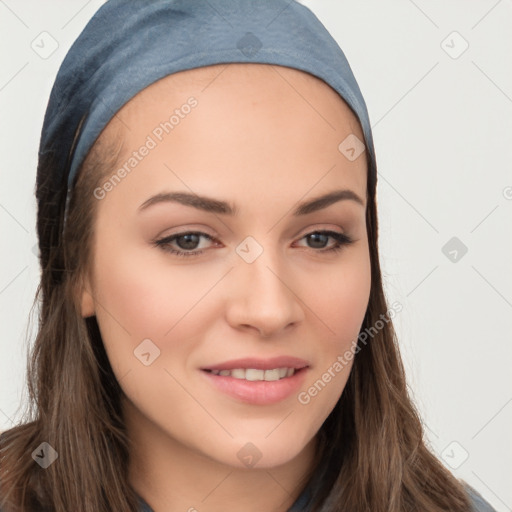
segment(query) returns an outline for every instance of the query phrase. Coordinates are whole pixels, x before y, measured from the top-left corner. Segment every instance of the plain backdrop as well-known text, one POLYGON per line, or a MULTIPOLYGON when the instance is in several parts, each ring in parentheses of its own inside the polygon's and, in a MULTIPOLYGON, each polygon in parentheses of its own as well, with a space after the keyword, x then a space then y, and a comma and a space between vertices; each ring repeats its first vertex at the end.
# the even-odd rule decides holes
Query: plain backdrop
MULTIPOLYGON (((301 2, 313 10, 345 51, 367 103, 373 128, 378 165, 378 198, 381 262, 389 305, 397 299, 404 307, 395 320, 411 392, 423 418, 430 447, 455 474, 475 487, 499 512, 512 511, 512 268, 512 30, 512 5, 510 0, 449 1, 445 0, 313 0, 301 2)), ((39 277, 36 242, 34 189, 40 131, 52 83, 67 50, 103 0, 0 0, 0 160, 0 226, 1 230, 0 301, 0 431, 17 423, 17 408, 26 398, 24 386, 27 346, 33 338, 36 325, 27 330, 29 313, 39 277), (45 37, 47 55, 36 46, 45 37)))

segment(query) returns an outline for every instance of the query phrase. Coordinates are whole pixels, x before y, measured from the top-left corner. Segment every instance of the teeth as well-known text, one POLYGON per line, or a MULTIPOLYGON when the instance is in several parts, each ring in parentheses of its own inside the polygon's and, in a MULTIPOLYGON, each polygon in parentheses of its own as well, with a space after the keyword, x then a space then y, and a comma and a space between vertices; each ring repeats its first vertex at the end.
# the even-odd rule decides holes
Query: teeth
POLYGON ((235 369, 230 371, 228 370, 227 369, 228 375, 230 375, 234 378, 240 379, 244 379, 245 377, 245 370, 241 369, 235 369))
POLYGON ((247 369, 237 368, 239 369, 227 370, 211 370, 211 373, 222 376, 230 376, 237 379, 241 379, 251 381, 259 381, 263 380, 268 381, 276 381, 286 377, 291 377, 297 371, 293 368, 278 368, 266 370, 258 369, 247 369))
MULTIPOLYGON (((245 379, 250 381, 263 380, 264 380, 265 371, 260 369, 249 369, 245 370, 245 379)), ((239 371, 243 372, 243 369, 239 371)))
POLYGON ((269 370, 265 370, 264 375, 264 380, 269 381, 275 381, 279 380, 279 369, 273 369, 269 370))

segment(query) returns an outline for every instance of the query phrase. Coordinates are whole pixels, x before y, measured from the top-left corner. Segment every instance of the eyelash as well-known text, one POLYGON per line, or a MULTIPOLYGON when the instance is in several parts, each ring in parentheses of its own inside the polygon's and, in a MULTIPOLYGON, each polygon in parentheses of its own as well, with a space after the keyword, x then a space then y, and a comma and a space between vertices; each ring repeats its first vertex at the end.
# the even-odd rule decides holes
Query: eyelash
MULTIPOLYGON (((215 241, 215 239, 209 235, 205 233, 194 231, 190 231, 176 234, 154 241, 154 245, 165 251, 177 256, 181 257, 200 256, 205 250, 195 251, 196 252, 176 250, 170 248, 170 243, 179 237, 192 234, 202 236, 211 241, 215 241)), ((327 235, 336 240, 336 244, 332 247, 327 249, 311 249, 315 252, 324 253, 337 253, 342 250, 346 246, 351 244, 355 241, 345 234, 344 234, 333 231, 325 230, 321 230, 308 233, 301 238, 302 239, 314 234, 320 234, 327 235)))

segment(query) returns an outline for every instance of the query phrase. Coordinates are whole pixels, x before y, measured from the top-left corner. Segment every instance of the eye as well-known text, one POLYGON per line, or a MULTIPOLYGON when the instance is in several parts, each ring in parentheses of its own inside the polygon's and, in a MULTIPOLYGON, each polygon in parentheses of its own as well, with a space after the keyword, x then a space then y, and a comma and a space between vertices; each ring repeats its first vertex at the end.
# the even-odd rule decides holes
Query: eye
MULTIPOLYGON (((203 254, 204 250, 197 250, 201 239, 204 238, 212 242, 219 242, 208 234, 201 232, 184 232, 176 234, 154 241, 154 245, 171 254, 182 257, 197 256, 203 254), (178 249, 172 247, 173 242, 177 245, 178 249)), ((300 240, 305 239, 313 243, 313 248, 314 252, 326 253, 337 252, 341 250, 344 246, 352 243, 355 241, 344 234, 334 231, 325 230, 321 231, 314 231, 304 236, 300 240), (336 241, 331 247, 325 248, 325 244, 331 238, 336 241)))
POLYGON ((210 235, 200 232, 183 232, 166 237, 155 241, 154 243, 165 251, 178 256, 196 256, 202 254, 203 250, 192 252, 188 252, 198 248, 197 247, 198 243, 202 237, 210 241, 215 240, 210 235), (170 244, 176 242, 178 246, 186 250, 173 249, 170 244))
POLYGON ((350 244, 354 242, 354 240, 345 234, 334 231, 326 230, 321 231, 315 231, 306 235, 301 239, 307 239, 313 243, 314 248, 320 248, 317 246, 321 245, 320 250, 314 252, 319 252, 323 253, 328 252, 337 252, 341 250, 345 246, 350 244), (325 248, 325 242, 330 238, 335 239, 335 243, 331 247, 325 248))

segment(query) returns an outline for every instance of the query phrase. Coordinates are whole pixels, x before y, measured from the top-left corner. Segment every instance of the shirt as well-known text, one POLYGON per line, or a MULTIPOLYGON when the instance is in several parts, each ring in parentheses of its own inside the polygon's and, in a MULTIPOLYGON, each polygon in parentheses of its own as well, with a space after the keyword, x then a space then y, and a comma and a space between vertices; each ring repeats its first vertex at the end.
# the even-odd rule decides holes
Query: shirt
MULTIPOLYGON (((497 512, 476 490, 467 484, 464 484, 471 502, 472 509, 467 512, 497 512)), ((309 495, 309 489, 306 488, 287 512, 306 512, 308 511, 303 509, 309 495)), ((140 512, 154 512, 145 501, 139 496, 139 500, 141 505, 140 512)))
MULTIPOLYGON (((465 485, 473 508, 467 512, 497 512, 477 491, 468 485, 465 485)), ((303 509, 309 494, 307 487, 304 492, 297 499, 288 512, 308 512, 303 509)), ((138 497, 140 505, 139 512, 153 512, 149 505, 139 496, 138 497)), ((0 512, 2 512, 1 508, 0 512)))
MULTIPOLYGON (((299 512, 303 511, 303 508, 306 502, 308 495, 307 488, 298 498, 287 512, 299 512)), ((140 512, 153 512, 150 506, 139 496, 140 508, 140 512)), ((492 509, 486 510, 488 509, 482 509, 483 511, 488 512, 497 512, 492 509)), ((474 512, 481 512, 479 510, 474 512)))

